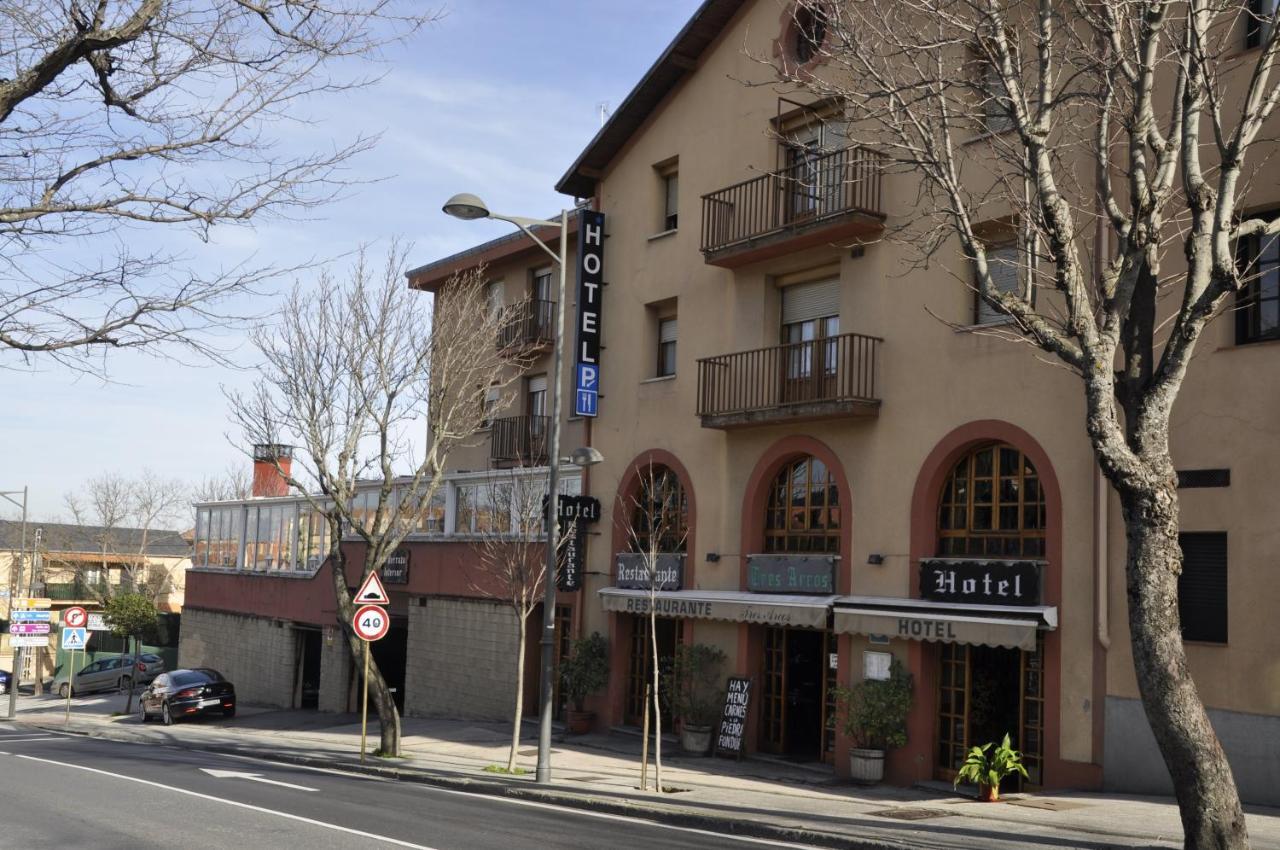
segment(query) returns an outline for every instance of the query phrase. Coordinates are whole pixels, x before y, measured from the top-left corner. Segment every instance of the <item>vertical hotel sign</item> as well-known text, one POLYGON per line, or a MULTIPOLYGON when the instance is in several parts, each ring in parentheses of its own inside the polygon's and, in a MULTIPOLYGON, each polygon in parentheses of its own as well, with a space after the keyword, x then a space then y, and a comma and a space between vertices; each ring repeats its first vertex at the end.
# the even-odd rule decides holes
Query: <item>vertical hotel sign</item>
POLYGON ((598 416, 598 399, 600 383, 600 334, 601 322, 604 213, 584 209, 579 211, 578 246, 577 314, 575 356, 575 416, 598 416))

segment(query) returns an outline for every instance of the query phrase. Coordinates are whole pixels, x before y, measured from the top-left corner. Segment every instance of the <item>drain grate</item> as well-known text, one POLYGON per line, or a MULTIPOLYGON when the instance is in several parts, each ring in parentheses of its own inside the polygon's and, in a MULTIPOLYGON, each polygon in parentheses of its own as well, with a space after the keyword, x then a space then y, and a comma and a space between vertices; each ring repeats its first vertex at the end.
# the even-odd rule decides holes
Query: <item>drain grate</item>
POLYGON ((951 816, 955 813, 935 809, 921 808, 899 808, 875 811, 867 813, 868 815, 900 820, 911 821, 951 816))

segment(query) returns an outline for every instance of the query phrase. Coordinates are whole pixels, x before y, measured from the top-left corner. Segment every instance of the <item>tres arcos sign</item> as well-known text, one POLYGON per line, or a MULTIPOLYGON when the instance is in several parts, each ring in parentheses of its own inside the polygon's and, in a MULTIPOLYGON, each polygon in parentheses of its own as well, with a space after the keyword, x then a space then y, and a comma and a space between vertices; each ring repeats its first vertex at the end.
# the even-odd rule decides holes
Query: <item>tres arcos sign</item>
POLYGON ((578 244, 577 248, 578 264, 577 307, 576 318, 574 414, 578 416, 597 417, 600 382, 600 363, 603 280, 602 272, 603 262, 604 214, 597 211, 584 209, 579 211, 578 244))

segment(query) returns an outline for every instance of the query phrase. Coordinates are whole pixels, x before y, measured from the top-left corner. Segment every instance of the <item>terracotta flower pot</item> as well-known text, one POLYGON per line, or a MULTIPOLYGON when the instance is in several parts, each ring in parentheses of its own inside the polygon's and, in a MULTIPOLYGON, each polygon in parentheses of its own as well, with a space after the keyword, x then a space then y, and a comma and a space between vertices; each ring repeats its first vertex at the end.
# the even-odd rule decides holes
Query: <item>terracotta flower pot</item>
POLYGON ((591 711, 579 711, 571 709, 566 709, 565 714, 565 721, 569 734, 578 735, 587 734, 591 729, 594 723, 595 717, 595 713, 591 711))
POLYGON ((999 785, 991 786, 984 784, 979 784, 979 795, 978 799, 983 802, 999 802, 999 785))

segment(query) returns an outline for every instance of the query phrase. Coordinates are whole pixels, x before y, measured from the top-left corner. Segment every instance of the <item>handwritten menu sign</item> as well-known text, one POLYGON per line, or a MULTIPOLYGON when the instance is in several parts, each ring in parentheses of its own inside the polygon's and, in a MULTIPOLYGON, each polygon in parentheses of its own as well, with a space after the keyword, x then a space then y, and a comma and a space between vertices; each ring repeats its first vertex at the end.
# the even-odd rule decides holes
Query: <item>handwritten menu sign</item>
POLYGON ((751 679, 730 676, 727 685, 725 701, 719 731, 716 738, 715 751, 717 755, 732 755, 740 757, 743 753, 750 696, 751 679))

